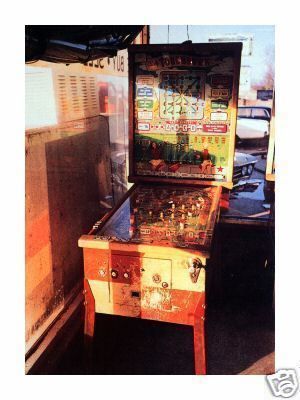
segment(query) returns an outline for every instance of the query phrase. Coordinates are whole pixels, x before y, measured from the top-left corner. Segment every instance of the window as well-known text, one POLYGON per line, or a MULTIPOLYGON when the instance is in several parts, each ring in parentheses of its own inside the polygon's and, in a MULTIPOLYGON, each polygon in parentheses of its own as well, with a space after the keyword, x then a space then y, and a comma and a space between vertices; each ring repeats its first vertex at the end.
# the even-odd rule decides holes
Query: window
POLYGON ((239 108, 238 111, 238 117, 243 118, 251 118, 251 108, 246 108, 247 107, 243 108, 239 108))

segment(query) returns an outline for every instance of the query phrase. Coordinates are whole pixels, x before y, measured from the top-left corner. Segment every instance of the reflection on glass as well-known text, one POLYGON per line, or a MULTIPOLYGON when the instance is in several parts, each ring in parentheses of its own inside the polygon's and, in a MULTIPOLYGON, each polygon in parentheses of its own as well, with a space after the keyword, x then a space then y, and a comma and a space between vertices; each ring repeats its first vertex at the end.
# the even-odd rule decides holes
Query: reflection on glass
POLYGON ((98 90, 100 113, 107 119, 109 130, 110 154, 112 181, 113 200, 115 205, 127 190, 127 180, 128 170, 127 166, 128 136, 128 78, 123 76, 99 75, 98 90))

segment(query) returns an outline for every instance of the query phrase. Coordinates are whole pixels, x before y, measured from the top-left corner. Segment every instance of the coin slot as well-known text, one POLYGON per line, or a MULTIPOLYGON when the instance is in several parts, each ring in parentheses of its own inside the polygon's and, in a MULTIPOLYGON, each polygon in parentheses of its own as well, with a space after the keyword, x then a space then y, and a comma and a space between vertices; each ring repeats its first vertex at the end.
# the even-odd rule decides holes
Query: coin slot
POLYGON ((140 298, 140 292, 138 291, 131 291, 131 296, 133 297, 140 298))

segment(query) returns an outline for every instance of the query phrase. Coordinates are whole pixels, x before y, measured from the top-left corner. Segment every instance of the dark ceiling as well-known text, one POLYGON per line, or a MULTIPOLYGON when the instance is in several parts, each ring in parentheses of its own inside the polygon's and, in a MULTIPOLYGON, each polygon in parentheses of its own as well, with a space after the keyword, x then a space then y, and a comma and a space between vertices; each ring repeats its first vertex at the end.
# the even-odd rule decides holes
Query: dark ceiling
POLYGON ((41 26, 35 25, 25 26, 25 62, 32 62, 41 60, 58 63, 84 63, 98 58, 115 56, 118 50, 125 49, 133 41, 143 28, 142 25, 133 25, 129 26, 125 25, 74 25, 45 25, 41 26))

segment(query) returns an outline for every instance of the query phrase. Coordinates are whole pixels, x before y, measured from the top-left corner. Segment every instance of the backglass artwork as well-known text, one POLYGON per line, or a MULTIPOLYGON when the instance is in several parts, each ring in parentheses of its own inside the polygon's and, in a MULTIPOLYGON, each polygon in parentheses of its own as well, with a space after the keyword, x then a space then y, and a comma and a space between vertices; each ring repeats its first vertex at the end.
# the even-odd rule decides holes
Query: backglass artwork
POLYGON ((235 50, 225 49, 223 44, 223 52, 194 50, 190 52, 136 52, 132 55, 133 59, 133 137, 133 152, 134 166, 131 175, 143 177, 178 178, 200 180, 214 184, 221 184, 229 187, 232 179, 234 141, 235 137, 238 77, 238 72, 235 50))

